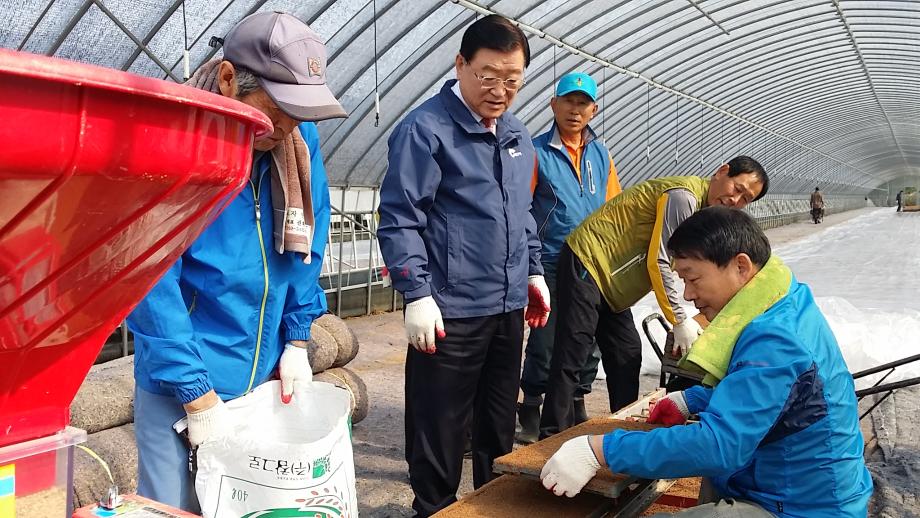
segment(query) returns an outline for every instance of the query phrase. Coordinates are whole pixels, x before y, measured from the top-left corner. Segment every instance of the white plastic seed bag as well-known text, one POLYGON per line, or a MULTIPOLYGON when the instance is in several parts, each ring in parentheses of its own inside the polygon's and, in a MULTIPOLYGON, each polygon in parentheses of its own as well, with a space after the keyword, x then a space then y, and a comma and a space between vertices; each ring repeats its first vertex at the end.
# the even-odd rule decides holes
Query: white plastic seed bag
POLYGON ((234 433, 202 444, 197 451, 196 489, 204 518, 261 518, 282 517, 349 518, 358 516, 354 464, 349 426, 350 402, 348 392, 321 381, 296 385, 293 400, 287 405, 280 403, 280 382, 274 381, 263 384, 247 395, 227 403, 236 425, 234 433))

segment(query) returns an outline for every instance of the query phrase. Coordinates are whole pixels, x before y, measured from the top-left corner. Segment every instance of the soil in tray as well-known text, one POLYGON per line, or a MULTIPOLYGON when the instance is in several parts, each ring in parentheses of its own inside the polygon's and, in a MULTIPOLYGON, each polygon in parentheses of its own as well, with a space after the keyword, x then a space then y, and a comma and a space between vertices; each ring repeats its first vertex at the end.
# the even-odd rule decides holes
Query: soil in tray
POLYGON ((582 493, 573 498, 559 497, 542 487, 541 483, 533 479, 514 475, 505 475, 494 480, 463 498, 458 502, 436 514, 434 518, 503 518, 516 517, 539 518, 581 517, 598 516, 600 511, 611 508, 615 501, 594 494, 582 493))
MULTIPOLYGON (((566 440, 582 435, 601 435, 617 429, 648 431, 659 426, 638 422, 615 420, 604 417, 592 419, 539 442, 518 449, 509 454, 498 458, 495 462, 495 470, 506 473, 517 473, 532 477, 538 477, 544 465, 566 440)), ((617 496, 630 478, 626 475, 611 473, 608 469, 603 469, 588 483, 585 490, 613 497, 617 496)))

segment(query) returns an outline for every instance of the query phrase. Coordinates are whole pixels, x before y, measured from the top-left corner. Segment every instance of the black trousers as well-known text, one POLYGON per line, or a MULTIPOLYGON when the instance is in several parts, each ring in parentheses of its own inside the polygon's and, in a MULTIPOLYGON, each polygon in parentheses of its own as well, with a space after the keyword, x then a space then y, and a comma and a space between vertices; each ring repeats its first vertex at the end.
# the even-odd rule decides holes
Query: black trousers
POLYGON ((547 437, 573 426, 574 422, 573 398, 580 379, 580 373, 588 359, 595 339, 600 350, 607 377, 610 411, 615 411, 638 399, 641 358, 641 340, 635 326, 631 311, 614 312, 606 302, 594 280, 568 246, 564 244, 560 253, 557 277, 557 300, 553 302, 557 317, 557 326, 547 391, 541 418, 540 437, 547 437))
POLYGON ((446 337, 436 341, 437 352, 432 355, 419 352, 411 346, 408 350, 406 365, 405 405, 406 460, 409 466, 410 483, 415 495, 413 507, 420 517, 426 517, 454 503, 461 476, 465 442, 471 428, 474 484, 477 488, 494 478, 492 467, 494 459, 512 451, 523 342, 524 309, 492 316, 444 320, 446 337))

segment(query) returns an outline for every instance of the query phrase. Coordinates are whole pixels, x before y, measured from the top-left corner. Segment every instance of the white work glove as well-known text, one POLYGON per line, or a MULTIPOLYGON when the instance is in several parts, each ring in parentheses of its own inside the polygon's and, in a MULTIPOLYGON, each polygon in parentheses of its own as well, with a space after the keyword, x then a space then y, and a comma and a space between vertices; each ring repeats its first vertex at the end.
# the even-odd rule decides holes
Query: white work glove
POLYGON ((544 487, 552 491, 557 496, 564 495, 571 498, 577 495, 581 490, 596 474, 601 467, 590 444, 590 436, 586 435, 567 440, 547 462, 542 469, 540 477, 544 487))
POLYGON ((650 424, 681 425, 686 423, 690 415, 685 397, 682 391, 668 393, 666 397, 657 401, 651 409, 647 422, 650 424))
POLYGON ((549 290, 543 275, 533 275, 528 277, 528 305, 525 312, 525 319, 529 326, 534 328, 543 327, 546 325, 551 310, 549 290))
POLYGON ((703 333, 703 329, 694 318, 688 317, 674 327, 673 331, 674 337, 674 343, 672 353, 674 356, 681 357, 690 352, 691 346, 698 336, 703 333))
POLYGON ((436 353, 436 338, 444 338, 446 335, 440 310, 432 296, 427 296, 407 304, 404 309, 405 327, 408 343, 421 352, 432 354, 436 353))
POLYGON ((301 347, 291 343, 287 343, 281 357, 279 365, 279 375, 281 382, 281 399, 282 403, 286 404, 290 403, 295 388, 295 384, 300 383, 307 383, 312 381, 312 370, 309 360, 307 347, 301 347))
POLYGON ((188 438, 190 445, 194 448, 201 444, 218 437, 230 434, 232 426, 229 411, 223 401, 218 399, 216 404, 204 410, 190 413, 187 413, 187 424, 188 438))

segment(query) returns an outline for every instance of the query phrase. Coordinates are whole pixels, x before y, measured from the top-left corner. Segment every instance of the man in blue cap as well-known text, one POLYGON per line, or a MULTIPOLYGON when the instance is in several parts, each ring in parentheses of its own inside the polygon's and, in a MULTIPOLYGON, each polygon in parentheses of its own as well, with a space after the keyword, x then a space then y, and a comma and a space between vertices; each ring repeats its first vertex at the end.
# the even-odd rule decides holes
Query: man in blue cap
MULTIPOLYGON (((537 155, 531 187, 533 194, 532 213, 535 219, 542 244, 542 261, 551 301, 556 291, 556 265, 561 247, 569 233, 586 217, 621 191, 615 167, 608 150, 588 124, 598 111, 597 98, 597 84, 590 75, 582 72, 573 72, 563 76, 558 82, 555 94, 550 103, 555 119, 551 128, 533 140, 537 155)), ((555 332, 555 313, 551 312, 546 327, 532 328, 526 347, 521 385, 525 400, 520 404, 518 414, 521 430, 516 437, 519 442, 530 443, 536 441, 539 430, 540 408, 548 379, 555 332)), ((576 391, 574 405, 577 423, 587 419, 583 396, 589 392, 595 377, 600 356, 596 348, 581 372, 580 385, 576 391)))

